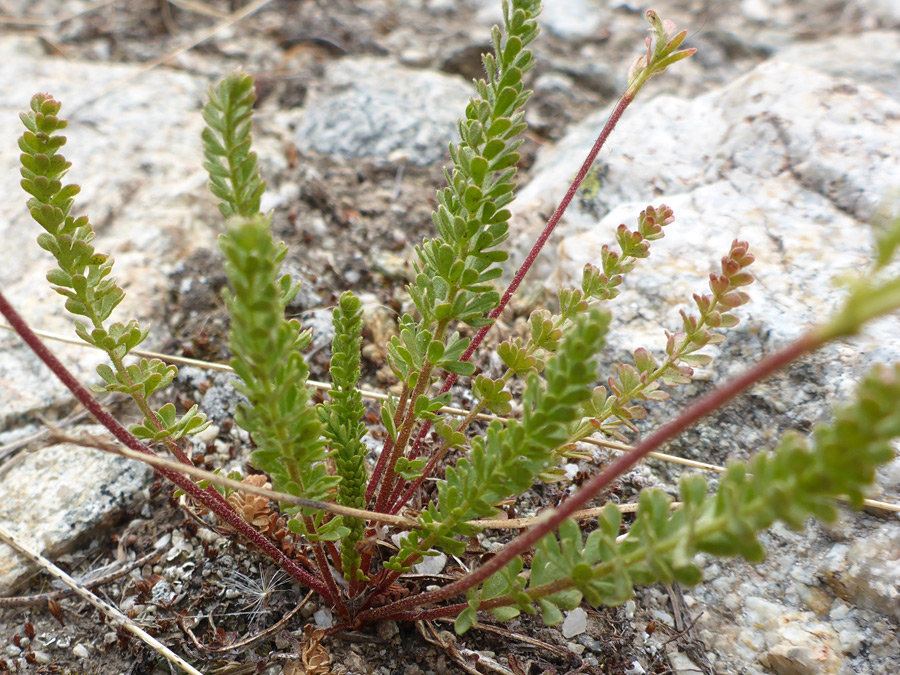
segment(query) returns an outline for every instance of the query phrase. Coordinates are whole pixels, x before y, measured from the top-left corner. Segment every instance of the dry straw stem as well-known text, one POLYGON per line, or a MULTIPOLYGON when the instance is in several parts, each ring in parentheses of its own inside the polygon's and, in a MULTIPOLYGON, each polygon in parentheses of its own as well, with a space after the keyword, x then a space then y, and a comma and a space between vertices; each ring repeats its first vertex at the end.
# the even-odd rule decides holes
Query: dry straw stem
MULTIPOLYGON (((316 502, 260 488, 256 488, 186 465, 161 458, 151 460, 138 452, 133 458, 158 466, 168 468, 201 478, 215 484, 232 487, 280 501, 304 505, 339 514, 409 527, 414 527, 414 523, 402 517, 350 508, 324 502, 316 502)), ((145 350, 134 349, 131 353, 136 356, 159 359, 165 362, 230 373, 235 371, 228 365, 181 357, 145 350)), ((724 473, 724 467, 652 451, 648 457, 697 469, 717 473, 724 473)), ((87 437, 71 437, 56 430, 52 431, 58 440, 85 445, 131 457, 131 451, 107 441, 102 447, 87 437)), ((534 519, 527 518, 508 521, 494 520, 474 521, 479 527, 490 529, 524 529, 535 523, 534 519), (510 524, 514 522, 522 522, 521 526, 510 524)), ((606 440, 586 438, 582 442, 622 453, 633 451, 633 446, 606 440)), ((83 347, 96 348, 78 340, 43 331, 33 330, 35 334, 43 338, 83 347)), ((881 510, 900 513, 900 505, 877 500, 865 499, 864 506, 881 510)), ((385 400, 389 397, 384 393, 361 389, 360 393, 365 398, 376 400, 385 400)), ((464 409, 448 406, 440 409, 442 413, 465 416, 470 412, 464 409)), ((589 509, 577 512, 576 519, 583 519, 595 516, 600 510, 589 509)), ((330 383, 308 380, 307 385, 326 391, 332 387, 330 383)), ((486 414, 480 414, 476 417, 481 420, 506 422, 507 418, 486 414)), ((620 505, 624 512, 630 512, 629 505, 620 505)), ((0 328, 12 331, 11 327, 1 323, 0 328)))
MULTIPOLYGON (((229 365, 170 355, 147 350, 133 349, 129 354, 151 359, 155 358, 168 363, 190 366, 234 374, 233 370, 229 365)), ((724 467, 656 452, 647 455, 652 458, 677 464, 700 470, 715 472, 724 472, 724 467)), ((630 451, 633 447, 619 442, 587 437, 580 442, 613 450, 621 453, 630 451)), ((82 341, 52 333, 33 329, 34 333, 42 338, 78 346, 96 349, 93 345, 88 345, 82 341)), ((469 410, 452 406, 444 406, 437 411, 441 413, 464 417, 470 414, 469 410)), ((384 401, 388 399, 388 395, 382 392, 360 389, 361 397, 373 400, 384 401)), ((474 419, 489 422, 493 421, 508 422, 507 418, 479 412, 474 419)), ((307 380, 307 385, 323 391, 328 391, 333 387, 330 383, 312 380, 307 380)), ((10 326, 0 323, 0 328, 10 331, 14 330, 10 326)))
MULTIPOLYGON (((162 547, 145 554, 109 573, 98 577, 82 578, 80 582, 84 589, 90 590, 110 583, 134 570, 142 567, 148 563, 155 563, 163 551, 162 547)), ((22 596, 0 597, 0 608, 8 608, 34 606, 46 606, 48 602, 71 596, 76 592, 72 589, 63 589, 39 594, 22 596)))
POLYGON ((184 45, 144 64, 136 71, 114 82, 82 104, 72 109, 69 114, 73 117, 84 108, 88 107, 112 92, 120 90, 123 85, 133 81, 153 69, 190 50, 209 39, 222 30, 253 14, 272 1, 270 0, 257 0, 232 13, 218 23, 184 45))
POLYGON ((113 625, 120 625, 137 637, 169 661, 191 675, 204 675, 183 659, 138 626, 119 610, 95 595, 81 585, 69 575, 39 553, 26 544, 18 540, 12 532, 0 523, 0 538, 7 544, 37 564, 50 574, 60 580, 93 606, 105 614, 113 625))
MULTIPOLYGON (((261 487, 255 486, 173 460, 134 451, 116 443, 111 439, 88 434, 70 434, 49 425, 50 439, 60 443, 69 443, 85 447, 89 447, 143 462, 155 467, 168 469, 218 485, 269 498, 274 501, 284 502, 328 512, 338 515, 353 517, 399 526, 411 529, 416 527, 418 514, 412 513, 407 517, 353 508, 333 503, 307 499, 261 487)), ((487 529, 527 529, 541 520, 542 516, 511 519, 484 519, 469 521, 465 524, 487 529)), ((579 521, 594 517, 601 513, 602 507, 577 511, 572 517, 579 521)), ((637 511, 637 504, 618 505, 622 512, 627 513, 637 511)), ((674 502, 672 508, 678 507, 679 503, 674 502)))

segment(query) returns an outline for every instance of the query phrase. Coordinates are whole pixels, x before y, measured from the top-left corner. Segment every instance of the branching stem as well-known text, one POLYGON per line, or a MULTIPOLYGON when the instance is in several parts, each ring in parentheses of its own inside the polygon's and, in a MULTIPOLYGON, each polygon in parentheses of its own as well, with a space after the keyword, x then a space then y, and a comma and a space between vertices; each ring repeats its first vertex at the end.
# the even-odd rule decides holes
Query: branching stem
MULTIPOLYGON (((459 360, 469 361, 515 293, 574 197, 600 151, 627 108, 635 98, 636 93, 627 93, 620 98, 567 191, 504 293, 499 304, 489 315, 491 322, 479 329, 472 341, 459 360)), ((420 429, 410 454, 410 459, 415 459, 420 455, 424 447, 424 440, 432 424, 426 421, 420 429)), ((459 378, 455 373, 447 373, 438 395, 448 392, 459 378)), ((407 499, 402 499, 398 505, 400 509, 407 499)))
POLYGON ((586 483, 572 496, 555 509, 548 510, 546 519, 540 524, 520 535, 478 569, 443 588, 401 600, 386 606, 364 612, 358 619, 364 622, 378 621, 404 613, 414 608, 443 601, 457 596, 482 583, 516 557, 531 548, 542 538, 559 527, 561 523, 586 504, 616 479, 653 451, 659 448, 695 423, 745 390, 801 356, 818 348, 826 341, 823 331, 812 330, 781 350, 769 356, 735 379, 698 400, 675 419, 660 428, 636 446, 633 451, 619 457, 605 470, 586 483))

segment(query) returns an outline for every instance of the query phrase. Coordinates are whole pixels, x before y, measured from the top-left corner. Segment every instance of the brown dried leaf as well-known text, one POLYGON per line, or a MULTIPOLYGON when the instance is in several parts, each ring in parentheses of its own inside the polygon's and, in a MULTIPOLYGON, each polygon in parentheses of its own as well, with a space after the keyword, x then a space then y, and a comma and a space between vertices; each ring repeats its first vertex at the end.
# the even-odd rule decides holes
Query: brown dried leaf
POLYGON ((286 665, 284 673, 291 675, 332 675, 330 654, 321 644, 321 640, 325 635, 325 631, 321 629, 314 629, 309 623, 304 628, 305 639, 301 648, 300 663, 292 663, 300 669, 289 672, 286 665))

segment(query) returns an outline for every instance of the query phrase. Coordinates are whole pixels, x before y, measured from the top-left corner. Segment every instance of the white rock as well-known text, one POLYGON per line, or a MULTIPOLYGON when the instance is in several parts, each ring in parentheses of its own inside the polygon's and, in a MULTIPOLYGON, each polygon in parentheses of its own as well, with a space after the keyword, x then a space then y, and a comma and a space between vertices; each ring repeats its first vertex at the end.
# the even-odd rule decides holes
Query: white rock
POLYGON ((891 23, 900 21, 900 4, 895 0, 856 0, 855 4, 865 11, 871 12, 886 23, 891 23))
POLYGON ((550 32, 566 40, 579 40, 594 37, 596 38, 606 20, 603 3, 596 0, 556 0, 544 4, 543 10, 538 19, 539 24, 550 32))
POLYGON ((819 570, 831 587, 842 597, 857 606, 871 609, 900 622, 900 524, 888 523, 870 535, 862 537, 848 545, 840 544, 833 546, 819 570))
POLYGON ((771 19, 773 14, 771 6, 764 0, 741 0, 740 5, 740 9, 742 14, 752 21, 763 22, 771 19))
POLYGON ((685 653, 675 649, 670 649, 667 653, 667 657, 675 675, 700 675, 705 672, 689 657, 685 653))
POLYGON ((446 554, 442 553, 438 553, 438 555, 430 556, 425 556, 421 562, 413 566, 416 573, 421 574, 435 575, 440 573, 444 568, 448 559, 446 554))
POLYGON ((330 609, 324 607, 317 610, 313 615, 314 621, 319 628, 331 628, 334 624, 333 614, 330 609))
POLYGON ((788 61, 804 65, 820 73, 849 78, 855 83, 866 83, 900 100, 900 34, 893 30, 882 30, 853 34, 836 35, 822 40, 794 43, 778 51, 777 58, 781 61, 788 61), (876 44, 879 58, 872 58, 872 46, 876 44))
MULTIPOLYGON (((20 538, 48 557, 54 558, 72 549, 78 540, 105 526, 133 501, 136 495, 151 478, 153 472, 148 466, 97 450, 66 444, 52 446, 27 454, 0 478, 0 520, 20 538)), ((37 568, 5 544, 0 544, 0 594, 7 594, 31 577, 37 568)), ((98 427, 91 426, 73 430, 99 433, 98 427)))
POLYGON ((585 632, 587 628, 587 615, 584 609, 579 607, 567 613, 562 625, 562 633, 565 638, 570 638, 581 634, 585 632))
POLYGON ((81 643, 77 643, 73 649, 73 654, 77 657, 81 659, 87 658, 89 655, 89 651, 87 647, 81 643))

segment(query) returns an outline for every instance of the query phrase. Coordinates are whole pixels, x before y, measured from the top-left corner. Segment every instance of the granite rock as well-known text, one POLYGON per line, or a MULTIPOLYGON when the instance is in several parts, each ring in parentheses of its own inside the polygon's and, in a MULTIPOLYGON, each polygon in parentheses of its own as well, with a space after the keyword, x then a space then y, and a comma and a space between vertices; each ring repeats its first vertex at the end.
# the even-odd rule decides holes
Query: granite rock
POLYGON ((326 86, 311 92, 303 111, 286 114, 285 119, 297 116, 295 138, 301 151, 313 151, 346 159, 365 159, 387 164, 392 153, 403 152, 409 162, 419 165, 431 164, 445 157, 449 142, 455 139, 456 122, 470 95, 470 86, 461 78, 441 73, 413 69, 396 65, 392 60, 368 57, 340 60, 329 65, 325 78, 326 86))
MULTIPOLYGON (((134 78, 136 66, 89 63, 43 57, 37 40, 8 36, 0 38, 0 78, 6 103, 15 111, 0 116, 0 136, 12 143, 24 130, 16 112, 27 109, 31 95, 45 90, 64 103, 60 114, 70 120, 64 154, 73 164, 66 179, 82 186, 73 213, 88 214, 97 231, 96 248, 116 258, 115 274, 127 295, 113 317, 136 318, 145 323, 153 317, 167 284, 166 273, 171 263, 196 240, 212 241, 212 233, 202 224, 217 216, 212 197, 207 197, 199 137, 202 121, 198 112, 205 85, 199 78, 169 70, 155 70, 134 78)), ((26 196, 19 185, 18 154, 8 151, 0 156, 0 199, 10 207, 9 216, 0 222, 0 284, 10 301, 34 327, 74 337, 71 318, 65 315, 62 298, 52 292, 44 277, 53 264, 52 258, 34 242, 41 229, 30 217, 25 208, 26 196)), ((70 396, 48 371, 13 335, 0 333, 0 429, 15 424, 29 412, 64 405, 70 396)), ((95 350, 64 345, 53 348, 60 357, 81 378, 95 379, 94 368, 103 359, 95 350)), ((151 329, 151 342, 163 336, 151 329)))
MULTIPOLYGON (((0 520, 20 539, 51 559, 72 550, 88 537, 113 523, 117 515, 134 502, 152 477, 152 469, 138 462, 97 450, 59 443, 25 455, 0 478, 0 520)), ((5 595, 13 591, 33 575, 37 568, 5 544, 0 544, 0 594, 5 595)), ((95 426, 75 430, 97 433, 100 429, 95 426)))

